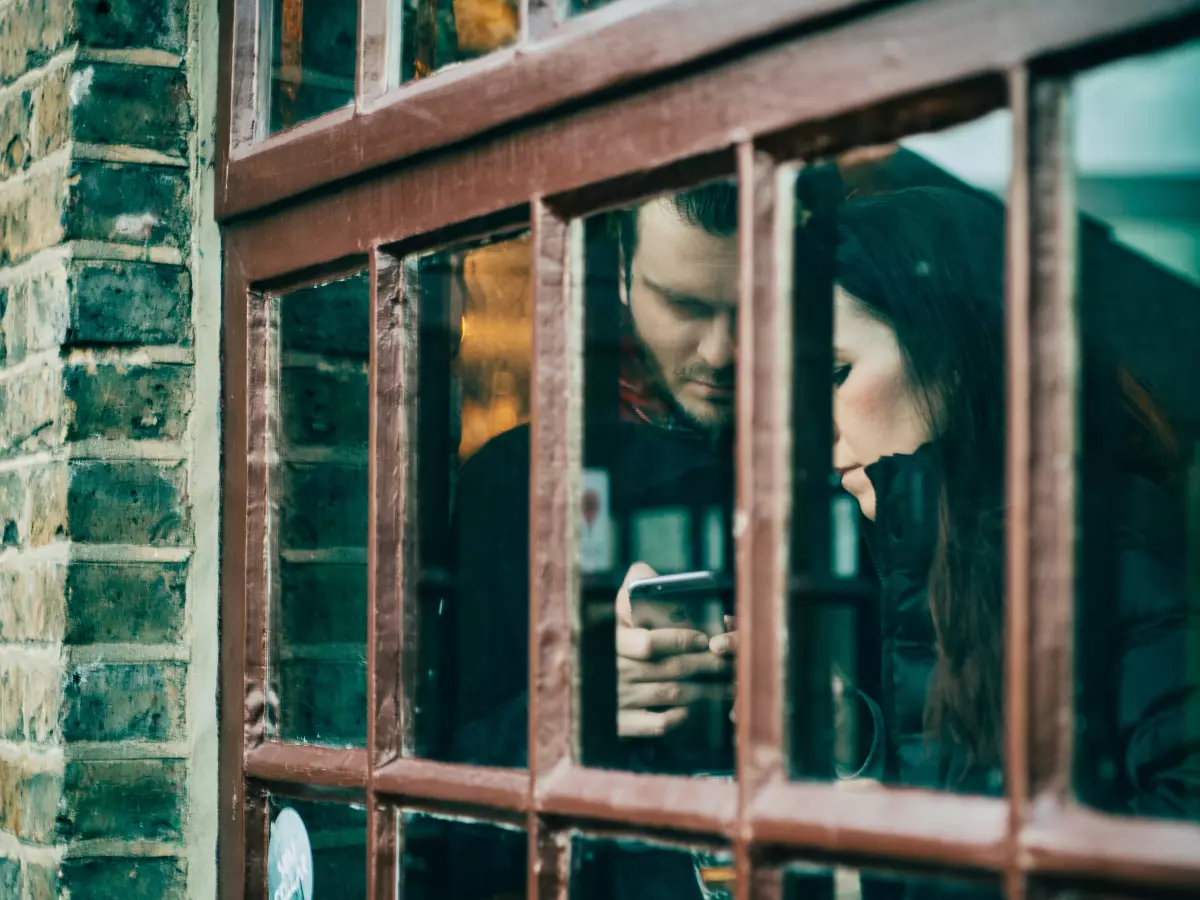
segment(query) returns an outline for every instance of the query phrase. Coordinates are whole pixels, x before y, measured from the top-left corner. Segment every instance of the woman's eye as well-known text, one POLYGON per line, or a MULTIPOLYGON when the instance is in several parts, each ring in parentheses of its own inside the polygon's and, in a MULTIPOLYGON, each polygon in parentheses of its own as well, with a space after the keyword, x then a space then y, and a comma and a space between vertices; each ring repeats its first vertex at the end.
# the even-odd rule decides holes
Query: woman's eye
POLYGON ((846 380, 850 372, 851 367, 848 365, 835 367, 833 371, 833 383, 835 387, 840 387, 846 380))

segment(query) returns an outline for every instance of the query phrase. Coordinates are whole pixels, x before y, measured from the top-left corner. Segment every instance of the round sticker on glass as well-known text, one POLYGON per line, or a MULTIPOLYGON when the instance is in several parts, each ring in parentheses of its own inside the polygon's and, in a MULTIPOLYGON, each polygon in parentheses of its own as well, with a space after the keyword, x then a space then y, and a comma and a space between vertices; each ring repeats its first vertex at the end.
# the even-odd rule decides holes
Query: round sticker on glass
POLYGON ((284 808, 271 825, 268 852, 268 900, 313 900, 313 866, 311 846, 305 825, 296 811, 290 808, 284 808))

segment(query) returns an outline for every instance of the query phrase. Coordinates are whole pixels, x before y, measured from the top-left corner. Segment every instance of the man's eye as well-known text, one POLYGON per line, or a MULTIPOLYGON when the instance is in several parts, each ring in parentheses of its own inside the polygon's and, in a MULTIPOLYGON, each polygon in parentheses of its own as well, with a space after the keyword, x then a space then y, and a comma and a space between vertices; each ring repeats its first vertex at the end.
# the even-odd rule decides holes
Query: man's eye
POLYGON ((676 311, 690 317, 700 317, 709 315, 712 309, 709 305, 696 301, 684 299, 676 299, 671 302, 676 311))
POLYGON ((836 366, 833 371, 833 383, 835 387, 840 387, 846 381, 851 369, 850 365, 836 366))

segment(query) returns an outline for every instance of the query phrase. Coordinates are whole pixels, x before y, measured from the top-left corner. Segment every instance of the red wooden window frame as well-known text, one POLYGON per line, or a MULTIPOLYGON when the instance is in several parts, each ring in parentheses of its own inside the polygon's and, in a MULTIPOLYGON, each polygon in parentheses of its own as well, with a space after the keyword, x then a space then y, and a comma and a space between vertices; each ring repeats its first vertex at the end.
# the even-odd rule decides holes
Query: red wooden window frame
POLYGON ((741 896, 777 896, 779 860, 803 855, 974 870, 1001 876, 1011 898, 1039 892, 1048 879, 1080 877, 1145 888, 1200 884, 1200 824, 1116 817, 1081 807, 1070 792, 1075 485, 1054 463, 1075 453, 1074 220, 1067 109, 1072 73, 1200 33, 1198 0, 914 0, 905 4, 819 0, 809 3, 630 2, 550 29, 538 0, 523 3, 527 31, 517 48, 392 93, 381 90, 387 3, 361 0, 357 104, 255 145, 256 104, 256 0, 224 0, 219 214, 225 247, 225 441, 222 593, 221 896, 233 900, 261 893, 266 828, 265 785, 285 783, 361 789, 370 811, 367 860, 370 897, 392 898, 396 888, 396 810, 473 808, 527 826, 532 898, 566 896, 570 829, 603 826, 630 832, 667 829, 733 844, 741 896), (786 598, 791 396, 790 300, 775 277, 781 174, 801 160, 960 121, 1005 104, 1013 111, 1013 166, 1008 205, 1008 330, 1007 797, 981 798, 878 785, 847 793, 830 784, 789 781, 784 768, 784 681, 778 641, 786 598), (738 386, 738 604, 748 649, 738 659, 738 782, 711 782, 583 768, 575 761, 572 627, 579 492, 582 318, 568 257, 568 223, 581 215, 713 172, 736 172, 741 185, 739 356, 775 378, 742 377, 738 386), (532 447, 530 749, 528 771, 486 769, 411 758, 410 665, 415 603, 408 508, 414 494, 416 310, 404 302, 401 256, 465 234, 499 211, 531 223, 535 291, 532 447), (267 509, 265 296, 365 266, 372 276, 371 433, 367 748, 338 750, 246 738, 247 696, 266 687, 266 601, 261 575, 267 509), (614 133, 635 136, 590 153, 614 133), (421 133, 403 126, 416 120, 436 123, 421 133))

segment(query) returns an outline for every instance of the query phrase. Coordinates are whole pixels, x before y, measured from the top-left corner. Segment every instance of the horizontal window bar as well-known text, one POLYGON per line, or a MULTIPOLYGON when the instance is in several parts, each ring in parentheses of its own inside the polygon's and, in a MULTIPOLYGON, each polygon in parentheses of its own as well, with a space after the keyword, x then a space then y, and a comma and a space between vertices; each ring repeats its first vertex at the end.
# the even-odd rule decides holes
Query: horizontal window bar
POLYGON ((301 783, 329 787, 366 787, 368 778, 367 752, 363 749, 342 749, 299 744, 292 744, 270 741, 245 751, 245 776, 265 781, 301 783))

